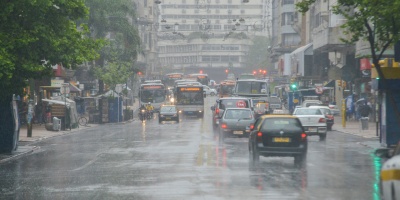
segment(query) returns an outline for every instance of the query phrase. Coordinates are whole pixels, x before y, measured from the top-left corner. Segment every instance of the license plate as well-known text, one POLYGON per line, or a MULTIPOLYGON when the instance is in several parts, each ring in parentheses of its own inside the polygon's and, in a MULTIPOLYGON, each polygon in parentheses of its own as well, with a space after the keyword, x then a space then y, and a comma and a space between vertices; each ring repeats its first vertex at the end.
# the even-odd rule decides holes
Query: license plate
POLYGON ((166 117, 167 121, 168 120, 172 119, 170 117, 166 117))
POLYGON ((286 143, 290 142, 290 138, 286 137, 275 137, 274 139, 273 137, 273 142, 286 143))
POLYGON ((312 127, 308 128, 308 131, 312 132, 316 132, 317 130, 317 128, 310 128, 312 127))
POLYGON ((233 134, 243 134, 243 131, 233 131, 233 134))

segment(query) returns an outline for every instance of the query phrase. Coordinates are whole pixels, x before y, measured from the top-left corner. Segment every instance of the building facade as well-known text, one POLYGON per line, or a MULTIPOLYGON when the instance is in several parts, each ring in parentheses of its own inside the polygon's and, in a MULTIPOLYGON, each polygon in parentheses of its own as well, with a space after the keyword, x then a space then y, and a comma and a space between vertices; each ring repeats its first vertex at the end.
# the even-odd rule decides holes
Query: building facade
POLYGON ((240 0, 164 0, 159 6, 160 10, 159 22, 160 24, 158 35, 159 39, 158 43, 160 67, 163 71, 172 71, 180 70, 184 72, 193 72, 202 70, 206 73, 215 69, 221 69, 222 72, 227 68, 240 68, 245 69, 246 56, 251 44, 251 38, 256 35, 267 35, 267 25, 266 21, 267 13, 267 0, 253 0, 246 3, 240 0))

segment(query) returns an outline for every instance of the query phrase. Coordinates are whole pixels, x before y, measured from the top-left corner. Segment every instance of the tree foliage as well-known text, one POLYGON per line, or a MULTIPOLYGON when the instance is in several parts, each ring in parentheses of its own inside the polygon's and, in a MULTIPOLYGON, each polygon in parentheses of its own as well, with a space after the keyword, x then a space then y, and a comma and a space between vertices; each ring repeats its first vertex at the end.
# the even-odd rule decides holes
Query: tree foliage
POLYGON ((266 37, 259 36, 255 36, 252 40, 252 44, 249 48, 248 54, 246 57, 246 64, 249 69, 260 69, 258 68, 266 69, 270 63, 269 58, 269 52, 268 48, 269 44, 269 39, 266 37))
POLYGON ((86 60, 92 60, 98 56, 97 50, 102 46, 101 41, 97 41, 83 36, 89 30, 83 25, 78 27, 74 21, 87 17, 88 11, 82 0, 43 0, 39 1, 23 0, 10 1, 0 0, 0 78, 2 89, 1 98, 8 98, 14 93, 21 94, 22 89, 26 84, 26 80, 32 78, 39 78, 50 75, 52 71, 51 64, 61 63, 65 66, 73 68, 79 64, 86 60), (47 65, 43 65, 43 60, 48 60, 47 65))
POLYGON ((95 72, 96 77, 103 81, 107 84, 111 85, 119 83, 124 83, 129 78, 119 72, 130 72, 125 74, 135 71, 133 64, 137 57, 137 55, 140 50, 140 39, 136 24, 135 6, 131 0, 87 0, 86 4, 90 9, 90 16, 87 22, 92 32, 92 37, 99 38, 104 38, 109 34, 113 35, 110 39, 106 39, 108 44, 100 52, 102 61, 96 67, 101 69, 95 69, 96 73, 95 72), (107 66, 102 64, 107 62, 107 66), (110 78, 115 78, 115 80, 111 80, 110 78))

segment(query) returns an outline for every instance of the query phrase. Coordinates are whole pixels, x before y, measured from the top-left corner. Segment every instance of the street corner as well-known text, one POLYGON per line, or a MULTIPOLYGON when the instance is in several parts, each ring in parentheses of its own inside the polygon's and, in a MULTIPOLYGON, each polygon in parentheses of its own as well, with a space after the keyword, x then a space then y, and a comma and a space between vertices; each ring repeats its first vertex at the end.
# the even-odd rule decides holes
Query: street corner
POLYGON ((0 154, 0 164, 7 162, 11 160, 15 159, 33 152, 36 150, 40 149, 40 147, 36 146, 19 146, 17 150, 11 153, 4 153, 0 154))

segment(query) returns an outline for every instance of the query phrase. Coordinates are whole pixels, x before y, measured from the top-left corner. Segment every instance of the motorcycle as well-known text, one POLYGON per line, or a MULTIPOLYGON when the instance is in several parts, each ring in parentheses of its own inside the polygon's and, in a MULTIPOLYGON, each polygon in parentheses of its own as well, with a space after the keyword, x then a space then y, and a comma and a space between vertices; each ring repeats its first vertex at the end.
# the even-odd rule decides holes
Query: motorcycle
POLYGON ((145 109, 141 109, 143 110, 140 110, 139 114, 139 118, 143 123, 147 117, 147 113, 145 109))
POLYGON ((147 111, 147 119, 149 119, 149 120, 153 118, 153 112, 151 111, 147 111))

